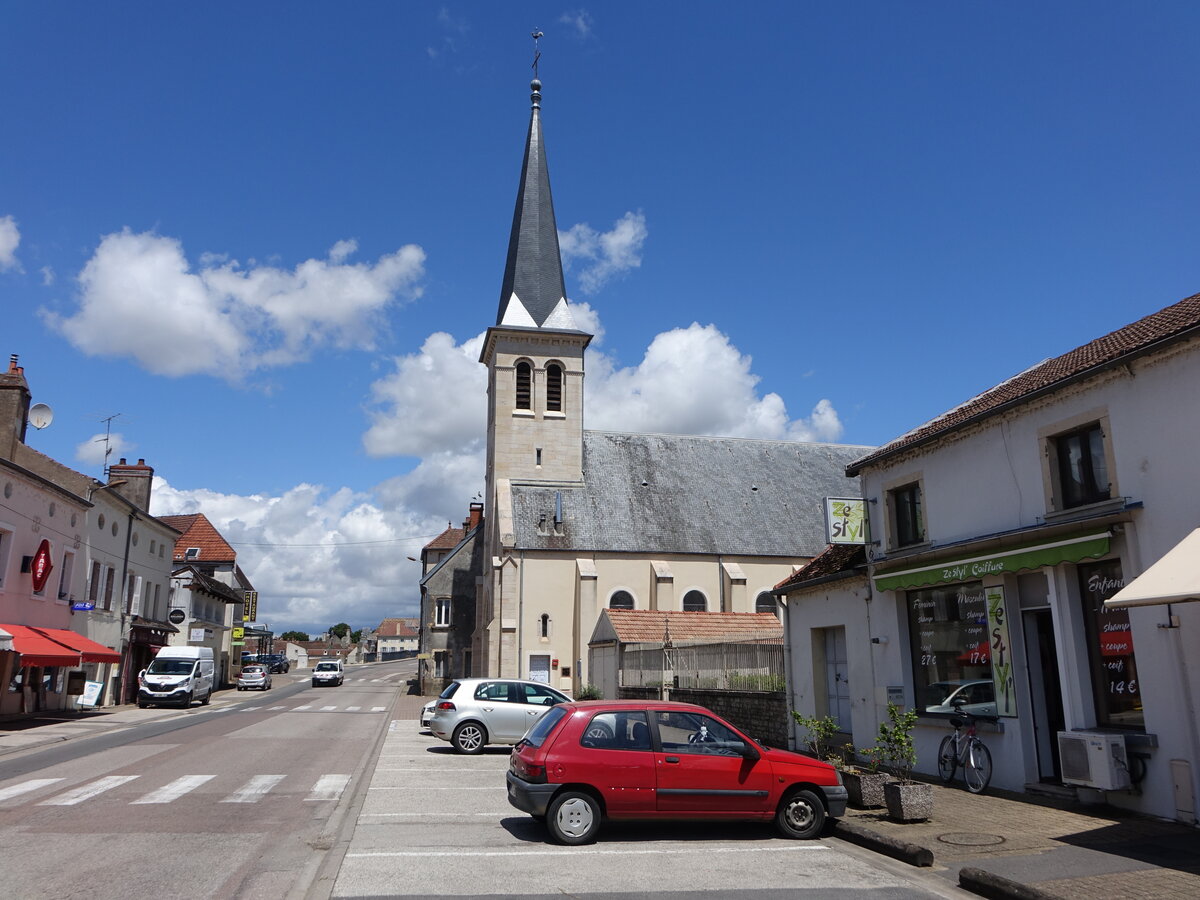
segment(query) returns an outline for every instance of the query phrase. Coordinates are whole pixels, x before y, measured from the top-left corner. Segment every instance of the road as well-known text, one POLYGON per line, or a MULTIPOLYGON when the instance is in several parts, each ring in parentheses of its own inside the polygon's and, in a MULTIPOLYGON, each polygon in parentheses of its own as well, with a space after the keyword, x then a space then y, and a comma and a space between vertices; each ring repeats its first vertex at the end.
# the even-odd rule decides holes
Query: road
POLYGON ((207 708, 139 710, 133 725, 116 733, 54 745, 0 760, 0 827, 5 893, 15 898, 252 897, 262 900, 301 895, 318 872, 356 779, 375 756, 394 700, 413 670, 413 661, 348 668, 344 686, 311 688, 307 671, 277 676, 270 692, 221 692, 207 708))

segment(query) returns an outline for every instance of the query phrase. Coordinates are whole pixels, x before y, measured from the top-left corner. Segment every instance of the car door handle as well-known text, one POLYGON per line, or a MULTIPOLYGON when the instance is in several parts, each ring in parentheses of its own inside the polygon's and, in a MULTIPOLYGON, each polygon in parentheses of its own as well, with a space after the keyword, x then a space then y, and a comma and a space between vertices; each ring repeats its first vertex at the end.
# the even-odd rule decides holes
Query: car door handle
POLYGON ((679 757, 675 756, 668 756, 664 758, 666 763, 678 764, 680 761, 679 757))

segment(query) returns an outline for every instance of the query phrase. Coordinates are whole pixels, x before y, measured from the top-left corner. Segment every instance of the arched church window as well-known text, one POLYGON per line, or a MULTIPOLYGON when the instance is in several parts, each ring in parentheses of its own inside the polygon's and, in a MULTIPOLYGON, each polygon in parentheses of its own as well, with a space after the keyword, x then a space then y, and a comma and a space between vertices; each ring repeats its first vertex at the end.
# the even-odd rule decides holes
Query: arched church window
POLYGON ((779 613, 777 603, 774 595, 767 591, 763 591, 758 594, 756 598, 755 613, 770 613, 778 617, 779 613))
POLYGON ((609 609, 633 610, 635 607, 634 598, 629 592, 622 590, 618 590, 611 595, 609 603, 609 609))
POLYGON ((692 590, 685 594, 683 598, 683 611, 688 612, 699 612, 706 611, 707 607, 707 600, 705 595, 701 592, 697 590, 692 590))
POLYGON ((528 361, 520 361, 516 367, 516 393, 515 408, 523 410, 532 410, 532 367, 528 361))
POLYGON ((546 638, 550 637, 550 624, 551 620, 549 615, 544 613, 540 616, 538 624, 539 637, 546 638))
POLYGON ((563 370, 559 364, 551 363, 546 368, 547 383, 546 388, 546 411, 562 412, 563 370))

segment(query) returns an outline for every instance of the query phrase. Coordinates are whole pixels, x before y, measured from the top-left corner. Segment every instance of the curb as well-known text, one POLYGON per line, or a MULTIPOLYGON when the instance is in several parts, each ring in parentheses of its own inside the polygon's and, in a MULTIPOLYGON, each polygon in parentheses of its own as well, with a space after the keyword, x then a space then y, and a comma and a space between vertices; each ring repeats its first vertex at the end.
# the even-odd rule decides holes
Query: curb
POLYGON ((978 895, 996 900, 1059 900, 1058 896, 978 868, 967 867, 959 870, 959 886, 978 895))
POLYGON ((837 820, 834 824, 833 835, 839 838, 917 867, 930 867, 933 863, 933 853, 930 849, 908 842, 886 836, 845 820, 837 820))

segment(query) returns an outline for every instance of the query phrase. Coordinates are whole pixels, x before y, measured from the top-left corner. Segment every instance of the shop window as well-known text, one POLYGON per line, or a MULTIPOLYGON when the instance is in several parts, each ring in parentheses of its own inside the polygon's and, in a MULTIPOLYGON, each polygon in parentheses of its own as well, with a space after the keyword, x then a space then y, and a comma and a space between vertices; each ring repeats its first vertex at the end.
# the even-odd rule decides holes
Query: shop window
POLYGON ((1067 509, 1111 499, 1111 492, 1105 446, 1105 435, 1100 423, 1095 422, 1076 430, 1054 437, 1052 443, 1056 464, 1056 484, 1060 509, 1067 509))
POLYGON ((911 647, 917 711, 925 713, 950 714, 960 699, 965 711, 979 715, 997 715, 997 709, 989 648, 987 605, 982 582, 975 581, 906 592, 906 601, 911 647))
POLYGON ((922 510, 920 484, 915 482, 892 490, 888 493, 892 530, 893 546, 900 547, 923 543, 925 539, 922 510))
POLYGON ((522 410, 532 410, 532 368, 530 362, 522 361, 516 364, 516 381, 515 408, 522 410))
POLYGON ((1098 726, 1144 730, 1145 723, 1128 610, 1123 608, 1106 609, 1103 603, 1125 585, 1119 559, 1078 565, 1078 572, 1098 726))
POLYGON ((705 595, 701 592, 697 590, 693 590, 686 593, 681 604, 684 612, 702 612, 707 610, 707 600, 705 595))
POLYGON ((757 594, 755 605, 755 613, 770 613, 778 618, 779 614, 776 598, 769 592, 764 591, 757 594))
POLYGON ((451 623, 451 600, 448 598, 435 599, 435 614, 434 623, 435 627, 448 627, 451 623))
POLYGON ((635 607, 635 602, 633 596, 628 591, 618 590, 611 595, 609 603, 609 609, 633 610, 635 607))
POLYGON ((552 363, 546 367, 546 411, 562 412, 563 377, 563 370, 560 365, 552 363))

